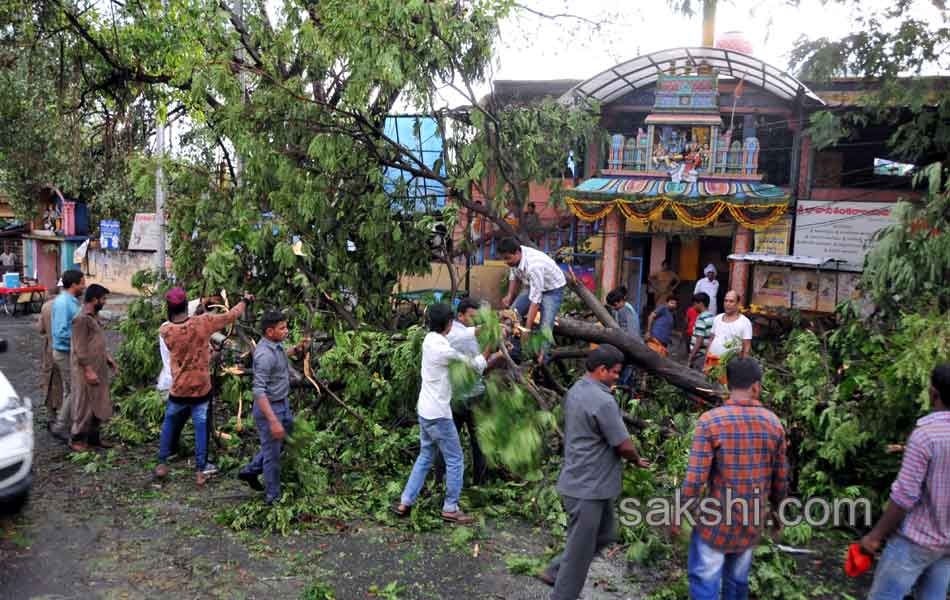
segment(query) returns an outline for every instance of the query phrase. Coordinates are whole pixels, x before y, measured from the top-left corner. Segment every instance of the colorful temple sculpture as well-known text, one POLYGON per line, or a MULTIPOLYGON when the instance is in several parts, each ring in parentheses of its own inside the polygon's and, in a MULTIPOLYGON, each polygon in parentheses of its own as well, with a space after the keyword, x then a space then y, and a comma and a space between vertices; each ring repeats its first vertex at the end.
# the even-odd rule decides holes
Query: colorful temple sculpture
POLYGON ((823 104, 822 100, 790 75, 747 54, 723 48, 697 47, 660 51, 624 62, 574 86, 559 98, 562 103, 582 106, 599 103, 602 125, 610 135, 605 157, 595 145, 588 149, 587 176, 569 192, 566 203, 571 213, 582 222, 602 224, 603 234, 599 287, 604 290, 633 279, 645 280, 665 261, 673 260, 682 280, 696 280, 707 261, 723 274, 723 289, 743 280, 742 266, 730 265, 726 259, 731 252, 748 250, 754 232, 768 229, 785 218, 793 201, 802 131, 800 114, 823 104), (635 265, 640 272, 629 272, 635 265))

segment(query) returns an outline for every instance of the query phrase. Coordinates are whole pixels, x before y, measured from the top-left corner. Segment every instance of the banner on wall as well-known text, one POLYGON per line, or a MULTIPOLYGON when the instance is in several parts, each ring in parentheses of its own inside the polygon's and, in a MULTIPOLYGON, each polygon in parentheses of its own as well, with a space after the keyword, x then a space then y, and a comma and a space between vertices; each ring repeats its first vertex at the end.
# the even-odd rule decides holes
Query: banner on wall
POLYGON ((855 202, 832 202, 803 200, 798 202, 795 229, 794 254, 817 257, 829 257, 840 261, 838 269, 848 271, 862 271, 865 256, 870 247, 874 233, 896 222, 893 210, 897 203, 855 202))
POLYGON ((767 229, 755 232, 754 248, 756 253, 761 253, 777 255, 788 255, 790 252, 790 246, 792 226, 792 219, 789 215, 781 219, 767 229))

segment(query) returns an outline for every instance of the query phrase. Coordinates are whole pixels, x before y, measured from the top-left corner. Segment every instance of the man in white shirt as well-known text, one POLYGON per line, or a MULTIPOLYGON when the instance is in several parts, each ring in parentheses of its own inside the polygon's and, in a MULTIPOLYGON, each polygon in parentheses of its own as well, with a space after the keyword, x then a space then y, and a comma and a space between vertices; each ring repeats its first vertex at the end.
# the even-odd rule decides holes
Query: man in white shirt
MULTIPOLYGON (((463 391, 460 396, 457 392, 452 403, 453 420, 460 434, 467 429, 470 441, 472 457, 473 481, 474 485, 483 485, 487 474, 487 463, 478 443, 473 408, 485 392, 485 385, 480 377, 469 389, 463 391)), ((456 310, 456 317, 446 338, 454 349, 464 355, 473 359, 482 353, 477 340, 477 331, 474 320, 480 305, 475 299, 466 298, 461 300, 456 310)), ((440 452, 436 462, 436 482, 441 481, 441 474, 444 470, 444 460, 440 452)))
POLYGON ((16 261, 16 256, 12 253, 5 250, 0 254, 0 267, 2 267, 3 271, 6 272, 12 271, 16 261))
POLYGON ((717 273, 715 265, 709 264, 705 267, 704 274, 704 278, 696 282, 694 289, 694 294, 705 293, 710 297, 709 305, 707 310, 714 315, 718 314, 717 309, 717 300, 719 288, 719 281, 716 279, 717 273))
MULTIPOLYGON (((753 331, 751 321, 739 312, 740 299, 737 292, 731 290, 726 293, 724 300, 724 313, 715 317, 712 328, 712 335, 709 340, 704 370, 707 375, 712 368, 719 364, 723 355, 730 351, 736 351, 739 356, 744 358, 750 356, 753 331)), ((720 382, 725 384, 725 377, 720 377, 720 382)))
POLYGON ((513 307, 523 319, 526 327, 531 328, 539 311, 541 315, 541 329, 552 329, 562 301, 566 284, 564 273, 551 257, 542 252, 519 244, 514 238, 505 238, 498 243, 497 251, 503 261, 510 267, 508 293, 502 300, 503 308, 513 307), (524 283, 528 283, 528 289, 515 296, 524 283))
POLYGON ((464 457, 451 409, 452 389, 449 372, 450 363, 457 360, 463 361, 481 373, 485 370, 490 351, 485 351, 472 358, 454 349, 447 338, 453 324, 451 307, 445 304, 435 304, 428 307, 429 332, 423 341, 421 375, 422 382, 417 407, 420 430, 420 452, 401 496, 400 504, 393 509, 401 516, 407 516, 421 489, 434 460, 436 447, 440 450, 446 461, 446 492, 441 515, 445 521, 463 524, 471 523, 474 519, 460 510, 458 503, 464 475, 464 457))

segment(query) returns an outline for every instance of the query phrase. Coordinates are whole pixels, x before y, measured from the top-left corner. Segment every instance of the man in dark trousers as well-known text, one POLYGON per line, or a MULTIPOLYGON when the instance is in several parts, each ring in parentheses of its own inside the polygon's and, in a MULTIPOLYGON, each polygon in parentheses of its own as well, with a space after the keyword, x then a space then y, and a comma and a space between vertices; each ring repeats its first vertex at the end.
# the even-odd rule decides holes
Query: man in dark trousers
POLYGON ((614 504, 622 489, 622 458, 632 462, 641 468, 649 468, 649 462, 640 457, 624 425, 620 409, 610 390, 620 376, 624 360, 623 352, 611 345, 602 345, 589 353, 586 359, 587 374, 572 386, 564 398, 564 460, 557 486, 569 518, 565 551, 557 556, 539 577, 547 584, 554 586, 550 600, 576 600, 583 588, 591 561, 597 552, 616 540, 616 520, 614 514, 614 504))
MULTIPOLYGON (((290 374, 288 357, 282 343, 288 336, 288 325, 285 315, 275 312, 268 312, 263 315, 261 324, 263 336, 254 350, 253 381, 252 389, 254 400, 253 416, 261 443, 261 449, 251 462, 239 471, 239 478, 256 490, 265 490, 265 502, 269 505, 280 499, 280 456, 284 439, 293 431, 293 417, 289 406, 290 374), (263 473, 265 484, 261 485, 259 477, 263 473)), ((306 339, 288 352, 293 355, 299 354, 310 341, 306 339)))

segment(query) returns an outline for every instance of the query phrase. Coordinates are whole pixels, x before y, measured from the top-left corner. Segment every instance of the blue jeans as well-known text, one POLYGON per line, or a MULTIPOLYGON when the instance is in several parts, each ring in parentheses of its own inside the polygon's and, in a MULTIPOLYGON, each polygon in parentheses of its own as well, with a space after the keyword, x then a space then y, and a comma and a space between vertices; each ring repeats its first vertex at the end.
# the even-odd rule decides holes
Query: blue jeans
POLYGON ((950 583, 950 550, 934 550, 918 545, 902 535, 894 534, 888 540, 874 573, 874 580, 868 598, 872 600, 902 600, 916 586, 916 600, 946 600, 950 583))
POLYGON ((161 431, 160 442, 159 463, 165 464, 173 449, 177 449, 180 435, 189 416, 192 420, 195 434, 195 450, 196 468, 200 471, 205 468, 207 459, 207 445, 208 441, 207 418, 209 403, 207 402, 195 405, 182 404, 168 400, 165 415, 161 431))
POLYGON ((737 553, 724 553, 713 548, 703 541, 698 531, 694 529, 690 541, 688 556, 688 576, 690 599, 695 600, 719 600, 720 596, 724 600, 745 600, 748 596, 748 584, 753 548, 737 553))
POLYGON ((420 452, 414 465, 408 481, 401 495, 401 503, 406 506, 410 506, 416 501, 434 461, 436 446, 441 452, 446 464, 446 493, 443 505, 443 512, 451 513, 457 511, 464 473, 464 464, 463 453, 457 429, 453 420, 448 418, 426 419, 419 417, 420 435, 420 452))
MULTIPOLYGON (((280 456, 284 440, 277 440, 272 437, 269 422, 255 401, 253 416, 261 444, 261 449, 248 465, 243 468, 240 472, 256 475, 263 474, 265 485, 265 499, 269 504, 280 498, 280 456)), ((285 431, 285 437, 291 435, 293 430, 293 419, 290 409, 288 399, 281 402, 271 402, 271 407, 276 417, 281 423, 285 431)))
MULTIPOLYGON (((562 302, 566 286, 562 287, 542 293, 542 298, 540 306, 540 321, 541 329, 548 328, 553 330, 554 324, 562 302)), ((524 291, 517 297, 512 306, 523 319, 526 317, 531 304, 529 298, 528 291, 524 291)), ((546 357, 548 350, 549 344, 545 343, 543 347, 546 357)), ((531 329, 534 324, 524 323, 524 326, 531 329)))

